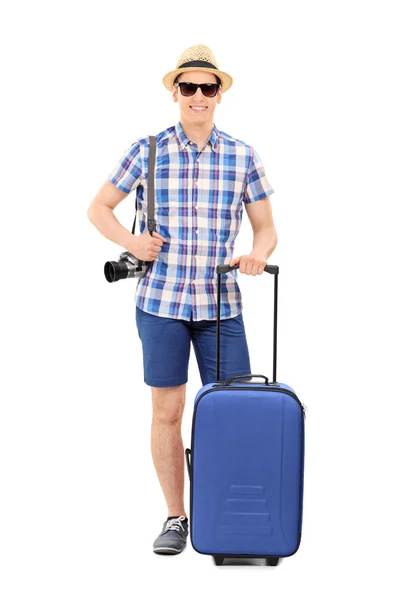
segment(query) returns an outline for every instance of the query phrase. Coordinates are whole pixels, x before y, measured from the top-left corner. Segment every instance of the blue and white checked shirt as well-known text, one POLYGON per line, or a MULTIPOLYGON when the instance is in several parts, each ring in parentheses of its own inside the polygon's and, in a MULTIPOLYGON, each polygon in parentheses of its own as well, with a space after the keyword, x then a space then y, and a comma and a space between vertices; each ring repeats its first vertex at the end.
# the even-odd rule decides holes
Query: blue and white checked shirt
MULTIPOLYGON (((268 181, 260 158, 251 146, 217 129, 215 125, 207 142, 201 150, 186 135, 180 122, 156 135, 155 190, 155 230, 169 241, 164 242, 156 260, 152 261, 144 278, 137 280, 135 300, 138 307, 144 311, 158 316, 196 321, 217 319, 217 283, 216 264, 229 263, 233 256, 234 244, 241 224, 243 208, 242 204, 264 199, 274 192, 268 181)), ((107 178, 126 194, 137 189, 138 218, 141 234, 147 231, 147 187, 149 140, 147 136, 136 140, 124 153, 107 178)), ((238 270, 221 275, 221 319, 236 317, 243 309, 241 293, 237 281, 238 270)))

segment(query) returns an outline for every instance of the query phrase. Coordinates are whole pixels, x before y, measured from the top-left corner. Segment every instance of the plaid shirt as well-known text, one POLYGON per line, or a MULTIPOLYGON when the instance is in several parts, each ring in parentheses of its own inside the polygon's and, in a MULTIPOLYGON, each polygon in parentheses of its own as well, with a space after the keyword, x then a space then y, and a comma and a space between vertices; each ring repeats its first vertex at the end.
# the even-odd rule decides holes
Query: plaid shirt
MULTIPOLYGON (((135 300, 138 307, 144 311, 161 317, 178 318, 188 321, 217 320, 217 283, 216 264, 229 262, 233 256, 234 244, 241 224, 243 208, 242 204, 264 199, 274 192, 268 181, 260 158, 251 146, 217 129, 215 125, 205 146, 199 151, 196 144, 188 139, 180 122, 156 135, 155 190, 155 230, 165 238, 157 259, 151 262, 145 277, 137 280, 135 300)), ((140 233, 147 231, 147 188, 149 140, 148 136, 136 140, 124 153, 107 178, 126 194, 136 189, 140 233)), ((242 310, 242 299, 237 280, 238 270, 221 275, 221 319, 236 317, 242 310)))

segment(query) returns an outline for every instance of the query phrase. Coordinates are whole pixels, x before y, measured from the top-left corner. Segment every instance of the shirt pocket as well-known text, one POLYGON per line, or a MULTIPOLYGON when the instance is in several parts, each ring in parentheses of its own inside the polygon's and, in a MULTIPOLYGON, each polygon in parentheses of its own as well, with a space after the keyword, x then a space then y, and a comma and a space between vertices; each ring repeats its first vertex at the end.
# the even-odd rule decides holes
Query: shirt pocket
POLYGON ((208 211, 209 219, 209 232, 210 238, 224 244, 233 242, 237 235, 240 227, 242 216, 242 208, 241 203, 237 197, 236 199, 229 204, 225 202, 221 203, 219 201, 208 211))

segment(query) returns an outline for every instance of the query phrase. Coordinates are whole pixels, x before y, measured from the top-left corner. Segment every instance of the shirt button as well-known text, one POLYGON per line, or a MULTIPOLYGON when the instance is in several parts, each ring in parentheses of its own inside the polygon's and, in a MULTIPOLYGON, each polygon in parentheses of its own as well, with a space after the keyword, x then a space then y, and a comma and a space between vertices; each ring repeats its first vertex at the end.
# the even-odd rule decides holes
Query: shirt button
POLYGON ((196 234, 198 234, 199 230, 197 228, 196 230, 196 234))
POLYGON ((193 208, 195 208, 196 211, 198 209, 198 205, 197 205, 193 208))
POLYGON ((196 187, 198 185, 198 181, 196 181, 195 183, 196 187))

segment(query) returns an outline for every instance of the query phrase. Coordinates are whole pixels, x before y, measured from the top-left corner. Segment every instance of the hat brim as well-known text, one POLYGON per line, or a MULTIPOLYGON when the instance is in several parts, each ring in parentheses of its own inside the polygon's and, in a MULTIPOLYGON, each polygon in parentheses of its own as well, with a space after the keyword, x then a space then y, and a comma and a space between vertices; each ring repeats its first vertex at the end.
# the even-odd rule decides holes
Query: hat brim
POLYGON ((177 76, 181 73, 189 71, 202 71, 211 73, 219 77, 221 81, 221 94, 228 90, 231 86, 233 82, 232 77, 226 73, 217 69, 202 67, 203 68, 189 67, 172 70, 163 77, 162 81, 164 85, 169 91, 173 91, 173 84, 177 76))

